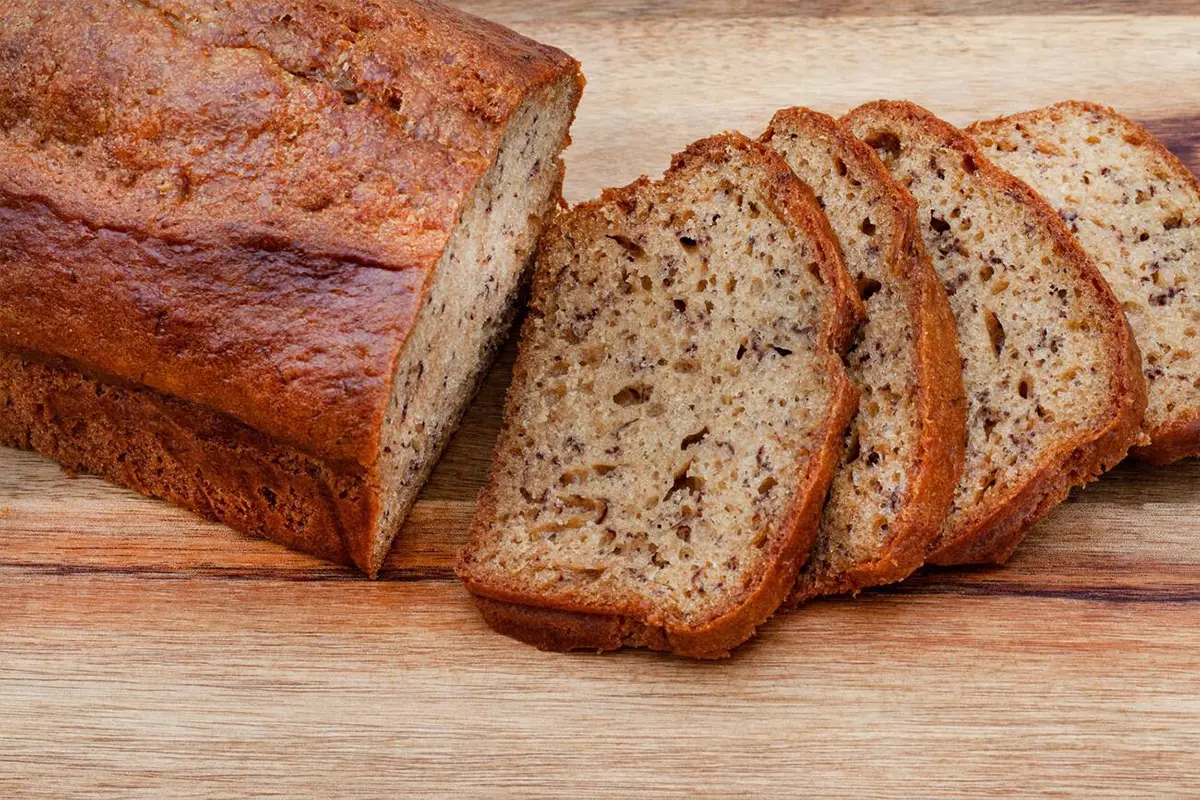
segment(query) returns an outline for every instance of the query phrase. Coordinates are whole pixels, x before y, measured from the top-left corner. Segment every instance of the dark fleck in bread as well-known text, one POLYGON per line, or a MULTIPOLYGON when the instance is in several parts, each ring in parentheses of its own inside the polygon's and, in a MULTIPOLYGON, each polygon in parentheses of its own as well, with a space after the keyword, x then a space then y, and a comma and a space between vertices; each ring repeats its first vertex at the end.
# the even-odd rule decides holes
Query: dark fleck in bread
POLYGON ((720 657, 751 635, 788 595, 812 539, 856 396, 839 356, 862 312, 831 232, 814 199, 777 154, 737 133, 700 141, 678 155, 661 181, 640 180, 560 216, 546 234, 538 257, 530 318, 525 325, 496 459, 457 570, 493 628, 543 648, 559 649, 647 646, 695 657, 720 657))
POLYGON ((846 358, 850 376, 861 391, 860 407, 849 429, 842 462, 834 478, 816 542, 799 577, 793 600, 800 601, 816 595, 846 592, 903 579, 922 564, 947 515, 962 470, 966 412, 954 319, 945 292, 924 249, 913 198, 891 178, 874 151, 828 115, 795 107, 778 112, 761 140, 782 154, 799 178, 812 188, 840 241, 846 268, 866 308, 867 318, 846 358))
POLYGON ((1142 127, 1107 107, 1071 101, 1046 108, 973 125, 967 131, 996 163, 1031 185, 1047 199, 1093 258, 1123 306, 1141 351, 1149 398, 1144 424, 1151 443, 1133 450, 1132 455, 1162 464, 1200 453, 1200 299, 1196 294, 1200 277, 1200 187, 1188 168, 1142 127))
POLYGON ((560 196, 562 147, 583 85, 577 64, 563 53, 437 3, 334 0, 211 2, 204 0, 16 0, 0 6, 0 383, 11 395, 0 406, 0 443, 33 448, 75 470, 93 471, 147 494, 168 498, 236 528, 375 572, 505 330, 537 236, 560 196))
POLYGON ((1137 440, 1147 397, 1138 351, 1119 303, 1088 256, 1044 200, 1023 183, 991 164, 965 134, 911 103, 878 101, 856 108, 844 120, 857 135, 875 148, 891 172, 915 197, 926 246, 955 311, 968 405, 968 434, 964 471, 948 520, 929 560, 941 564, 1005 561, 1027 529, 1067 495, 1070 487, 1087 483, 1119 461, 1137 440))

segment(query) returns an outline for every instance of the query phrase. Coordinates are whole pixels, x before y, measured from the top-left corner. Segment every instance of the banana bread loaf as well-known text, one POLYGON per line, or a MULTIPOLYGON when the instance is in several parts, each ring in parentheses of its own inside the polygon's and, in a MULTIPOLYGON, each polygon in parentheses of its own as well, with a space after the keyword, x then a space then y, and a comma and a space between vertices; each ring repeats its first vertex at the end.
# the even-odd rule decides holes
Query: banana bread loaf
POLYGON ((140 492, 171 500, 238 529, 374 573, 511 319, 515 297, 540 228, 559 200, 562 150, 583 83, 578 64, 563 53, 436 3, 401 0, 246 0, 233 5, 203 0, 15 0, 0 7, 0 443, 39 451, 73 470, 96 472, 140 492))

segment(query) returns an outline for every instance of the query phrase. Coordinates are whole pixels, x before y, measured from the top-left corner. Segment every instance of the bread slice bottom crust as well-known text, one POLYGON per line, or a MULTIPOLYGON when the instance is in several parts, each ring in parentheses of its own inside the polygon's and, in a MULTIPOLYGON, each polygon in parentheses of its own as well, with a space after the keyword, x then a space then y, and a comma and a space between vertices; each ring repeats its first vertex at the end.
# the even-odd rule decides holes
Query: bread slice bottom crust
MULTIPOLYGON (((756 578, 753 588, 732 607, 698 625, 676 625, 651 609, 613 607, 613 611, 560 599, 551 600, 477 578, 473 573, 472 545, 463 550, 456 570, 492 628, 511 637, 546 650, 610 650, 631 646, 671 651, 680 655, 703 659, 726 657, 732 648, 749 638, 787 597, 816 534, 820 512, 841 453, 845 429, 857 406, 858 390, 849 379, 839 358, 862 316, 862 307, 846 276, 834 236, 811 194, 776 153, 737 134, 726 134, 698 142, 673 159, 671 170, 684 170, 689 162, 708 159, 731 148, 773 174, 774 206, 796 226, 810 236, 820 252, 823 279, 832 286, 822 337, 829 345, 829 404, 821 424, 814 431, 814 447, 768 556, 768 568, 756 578)), ((499 511, 491 479, 480 495, 471 540, 483 534, 499 511)), ((608 190, 600 202, 618 201, 648 181, 644 179, 623 189, 608 190)), ((504 438, 502 432, 492 475, 498 475, 504 438)), ((535 278, 535 294, 553 289, 539 278, 535 278)), ((507 428, 514 413, 511 396, 505 412, 507 428)), ((518 383, 524 366, 519 356, 513 382, 518 383)), ((525 329, 521 341, 531 338, 525 329)))
MULTIPOLYGON (((841 375, 834 390, 830 411, 820 437, 821 458, 814 458, 796 495, 800 500, 791 508, 783 527, 787 531, 771 561, 771 569, 760 579, 758 588, 738 607, 698 628, 680 629, 658 622, 627 615, 597 613, 586 609, 529 605, 525 597, 467 583, 485 620, 494 630, 546 651, 593 650, 599 652, 629 647, 642 647, 699 659, 726 658, 732 649, 752 636, 757 628, 785 601, 794 589, 796 575, 816 537, 819 518, 828 487, 840 459, 845 429, 857 408, 858 392, 849 379, 841 375)), ((481 509, 493 502, 489 492, 480 497, 481 509)))
POLYGON ((1130 456, 1150 464, 1165 465, 1189 457, 1200 456, 1200 414, 1181 418, 1153 430, 1149 434, 1151 438, 1151 444, 1133 448, 1130 452, 1130 456))

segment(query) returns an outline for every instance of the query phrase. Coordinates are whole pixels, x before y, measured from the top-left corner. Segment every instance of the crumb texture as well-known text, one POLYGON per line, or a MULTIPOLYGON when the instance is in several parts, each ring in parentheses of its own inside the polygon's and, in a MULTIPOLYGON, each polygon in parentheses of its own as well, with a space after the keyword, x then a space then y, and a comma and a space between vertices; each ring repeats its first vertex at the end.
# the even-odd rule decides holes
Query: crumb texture
POLYGON ((1068 103, 980 124, 969 130, 989 157, 1036 188, 1056 209, 1059 215, 1093 257, 1122 304, 1142 352, 1143 370, 1150 391, 1145 424, 1151 435, 1178 420, 1200 416, 1200 351, 1197 347, 1197 332, 1200 328, 1200 305, 1196 298, 1196 282, 1200 277, 1200 193, 1193 177, 1143 129, 1112 110, 1080 103, 1068 103))
POLYGON ((499 149, 497 160, 478 184, 427 289, 423 309, 409 337, 396 370, 391 397, 380 432, 380 475, 383 503, 374 540, 373 561, 381 563, 402 522, 467 407, 515 313, 516 300, 544 223, 553 213, 560 195, 561 167, 559 156, 578 98, 571 85, 555 85, 532 95, 515 113, 499 149))
POLYGON ((908 104, 879 103, 853 111, 848 120, 858 136, 875 148, 894 176, 909 189, 919 204, 918 218, 926 245, 956 316, 968 410, 965 468, 942 539, 950 540, 970 532, 979 521, 1002 509, 1047 467, 1057 472, 1079 444, 1096 438, 1110 420, 1122 380, 1117 368, 1123 355, 1119 338, 1122 324, 1102 283, 1089 277, 1089 262, 1068 237, 1055 235, 1052 215, 1042 216, 1027 189, 986 162, 968 140, 956 130, 908 104))
POLYGON ((697 626, 736 606, 775 559, 789 534, 789 514, 810 463, 817 458, 842 368, 823 333, 832 307, 825 252, 815 248, 810 234, 779 217, 764 170, 731 149, 718 159, 705 157, 677 165, 658 184, 644 181, 577 208, 554 225, 538 259, 532 315, 526 325, 491 484, 488 517, 479 519, 462 570, 469 586, 517 591, 546 603, 630 614, 667 626, 697 626))

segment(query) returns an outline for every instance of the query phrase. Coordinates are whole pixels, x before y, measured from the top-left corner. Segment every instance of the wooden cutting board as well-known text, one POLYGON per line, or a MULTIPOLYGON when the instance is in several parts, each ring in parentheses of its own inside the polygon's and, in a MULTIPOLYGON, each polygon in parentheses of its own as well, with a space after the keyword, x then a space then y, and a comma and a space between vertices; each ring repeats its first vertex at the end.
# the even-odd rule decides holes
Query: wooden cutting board
MULTIPOLYGON (((1056 510, 1004 568, 926 572, 897 587, 819 603, 772 620, 756 640, 722 663, 696 664, 638 651, 605 656, 544 654, 488 632, 450 571, 487 464, 512 356, 510 346, 438 469, 377 583, 88 478, 71 479, 36 456, 0 449, 0 797, 460 797, 970 796, 1197 796, 1200 778, 1200 464, 1121 467, 1056 510)), ((669 155, 696 138, 731 127, 756 135, 777 107, 798 103, 838 112, 875 97, 912 98, 958 123, 1076 96, 1108 103, 1143 121, 1194 168, 1200 168, 1200 4, 1188 2, 802 2, 531 2, 484 0, 470 8, 576 54, 590 79, 568 156, 567 196, 573 201, 666 167, 669 155)))

